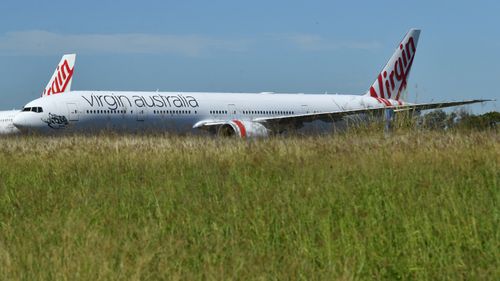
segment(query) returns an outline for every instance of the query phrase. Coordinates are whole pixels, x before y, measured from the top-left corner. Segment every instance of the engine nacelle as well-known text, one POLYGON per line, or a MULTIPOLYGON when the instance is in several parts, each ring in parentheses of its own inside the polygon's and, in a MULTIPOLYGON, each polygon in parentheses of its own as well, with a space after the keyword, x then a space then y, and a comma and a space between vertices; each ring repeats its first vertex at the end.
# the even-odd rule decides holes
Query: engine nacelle
POLYGON ((269 136, 269 131, 266 127, 259 123, 250 121, 232 120, 219 127, 218 131, 218 135, 226 136, 230 136, 234 135, 238 136, 242 138, 265 137, 269 136))

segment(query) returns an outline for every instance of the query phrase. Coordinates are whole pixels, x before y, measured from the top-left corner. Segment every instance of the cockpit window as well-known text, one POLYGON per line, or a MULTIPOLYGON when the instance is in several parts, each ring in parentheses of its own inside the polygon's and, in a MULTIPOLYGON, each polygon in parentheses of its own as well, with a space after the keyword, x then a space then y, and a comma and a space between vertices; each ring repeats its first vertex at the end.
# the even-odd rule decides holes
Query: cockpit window
POLYGON ((42 107, 26 107, 21 111, 25 112, 29 112, 42 113, 43 111, 42 107))

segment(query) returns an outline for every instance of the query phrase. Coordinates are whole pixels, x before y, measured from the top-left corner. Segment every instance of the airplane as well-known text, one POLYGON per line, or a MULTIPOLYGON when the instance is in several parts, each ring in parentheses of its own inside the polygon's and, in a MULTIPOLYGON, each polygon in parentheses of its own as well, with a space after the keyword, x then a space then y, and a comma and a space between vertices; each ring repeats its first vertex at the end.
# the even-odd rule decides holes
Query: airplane
POLYGON ((66 57, 62 60, 48 85, 40 98, 28 103, 14 119, 13 124, 23 132, 55 133, 64 132, 93 132, 107 130, 122 132, 157 131, 161 132, 190 133, 207 132, 219 136, 263 137, 273 134, 278 134, 300 128, 317 120, 328 122, 340 121, 346 116, 388 112, 417 111, 483 102, 490 100, 479 99, 451 102, 425 103, 414 104, 403 101, 401 96, 407 87, 409 75, 415 58, 420 33, 420 29, 410 29, 404 37, 387 63, 366 93, 362 95, 300 94, 278 94, 270 92, 256 93, 214 93, 192 92, 144 92, 102 91, 65 91, 73 78, 73 61, 66 57))
MULTIPOLYGON (((13 109, 15 110, 0 111, 0 135, 8 135, 17 134, 21 132, 13 123, 14 117, 22 110, 17 110, 13 109)), ((77 55, 71 54, 70 55, 66 55, 62 58, 61 62, 56 69, 53 75, 46 88, 48 92, 47 94, 43 93, 42 96, 47 96, 52 90, 52 85, 56 89, 59 85, 55 83, 61 79, 57 77, 58 73, 58 69, 62 66, 62 62, 66 61, 71 64, 71 68, 74 68, 75 60, 77 55)), ((71 76, 66 86, 62 88, 60 87, 57 91, 61 93, 65 92, 69 92, 71 89, 71 84, 72 80, 71 76)))

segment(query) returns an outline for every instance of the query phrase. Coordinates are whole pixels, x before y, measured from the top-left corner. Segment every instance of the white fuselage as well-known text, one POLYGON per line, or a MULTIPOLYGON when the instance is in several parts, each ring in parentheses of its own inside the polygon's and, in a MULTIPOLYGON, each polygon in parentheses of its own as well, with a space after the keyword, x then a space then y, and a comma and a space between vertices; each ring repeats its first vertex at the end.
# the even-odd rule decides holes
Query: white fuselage
POLYGON ((9 111, 0 111, 0 135, 13 134, 19 133, 19 131, 13 124, 13 120, 16 115, 21 111, 17 110, 11 110, 9 111))
MULTIPOLYGON (((384 103, 369 96, 347 95, 315 94, 236 93, 191 93, 169 92, 130 92, 96 91, 74 91, 68 93, 44 97, 33 101, 26 105, 25 110, 35 107, 42 110, 31 110, 21 112, 16 118, 15 123, 17 127, 24 131, 34 131, 45 132, 65 130, 76 131, 96 131, 109 129, 119 131, 131 132, 147 129, 180 133, 188 133, 198 131, 192 127, 199 122, 206 121, 220 121, 231 120, 252 121, 258 118, 286 116, 314 113, 341 111, 359 109, 384 107, 384 103)), ((397 106, 398 101, 389 101, 397 106)))

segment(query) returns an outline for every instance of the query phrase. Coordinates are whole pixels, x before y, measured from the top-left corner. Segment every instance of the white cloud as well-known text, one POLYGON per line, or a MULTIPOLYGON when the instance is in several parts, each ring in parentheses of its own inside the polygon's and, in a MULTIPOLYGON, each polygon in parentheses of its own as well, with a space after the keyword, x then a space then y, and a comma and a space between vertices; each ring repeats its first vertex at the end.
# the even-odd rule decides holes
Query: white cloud
POLYGON ((285 39, 289 41, 297 47, 307 50, 320 50, 325 48, 326 47, 326 43, 324 41, 321 37, 317 35, 301 34, 294 34, 296 35, 285 36, 284 40, 285 39))
POLYGON ((301 49, 311 51, 327 50, 344 49, 355 49, 368 50, 377 49, 381 47, 380 43, 375 41, 367 42, 340 41, 334 41, 326 39, 318 35, 304 34, 295 34, 293 35, 284 36, 283 39, 287 40, 292 44, 301 49))
POLYGON ((377 42, 335 42, 317 35, 305 34, 264 36, 244 39, 224 38, 219 38, 197 35, 165 35, 140 33, 122 34, 62 34, 38 30, 24 31, 10 32, 0 36, 0 55, 59 55, 63 53, 101 53, 110 54, 114 53, 123 54, 174 54, 186 56, 198 56, 215 51, 232 52, 241 52, 257 46, 290 47, 312 52, 321 50, 352 49, 373 49, 380 48, 381 44, 377 42))
POLYGON ((79 34, 67 35, 43 31, 22 31, 20 32, 10 32, 0 37, 0 54, 17 55, 38 55, 57 54, 73 52, 80 53, 115 53, 150 54, 165 54, 170 53, 188 56, 197 56, 206 52, 219 50, 226 51, 241 51, 245 49, 246 43, 242 40, 228 40, 195 35, 174 35, 136 34, 79 34))

